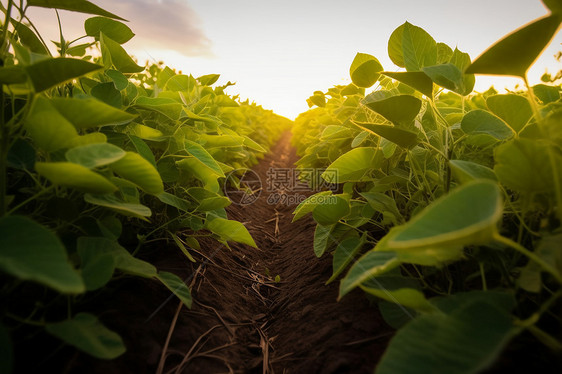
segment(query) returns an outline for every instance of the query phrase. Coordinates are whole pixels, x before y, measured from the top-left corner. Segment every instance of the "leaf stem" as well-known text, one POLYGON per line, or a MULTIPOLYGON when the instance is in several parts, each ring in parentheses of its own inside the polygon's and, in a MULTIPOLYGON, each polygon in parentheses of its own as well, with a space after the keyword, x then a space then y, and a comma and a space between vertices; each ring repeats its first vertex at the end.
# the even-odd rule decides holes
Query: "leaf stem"
POLYGON ((508 238, 502 236, 496 233, 493 237, 496 241, 514 249, 515 250, 521 253, 536 263, 545 271, 551 274, 558 282, 558 283, 562 284, 562 276, 556 269, 546 262, 535 253, 522 246, 522 245, 508 238))

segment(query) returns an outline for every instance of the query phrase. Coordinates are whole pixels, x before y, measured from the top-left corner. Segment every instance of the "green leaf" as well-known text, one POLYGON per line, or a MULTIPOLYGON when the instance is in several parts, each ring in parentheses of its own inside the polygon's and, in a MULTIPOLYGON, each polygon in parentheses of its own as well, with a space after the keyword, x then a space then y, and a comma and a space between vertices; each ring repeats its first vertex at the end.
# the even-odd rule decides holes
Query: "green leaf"
POLYGON ((182 105, 174 100, 166 98, 158 98, 144 97, 138 97, 134 105, 144 109, 156 111, 164 115, 173 120, 179 120, 180 116, 182 112, 182 105))
POLYGON ((351 181, 358 181, 368 173, 369 171, 378 169, 382 166, 383 157, 382 152, 375 148, 371 147, 359 147, 351 150, 336 159, 327 169, 322 175, 322 178, 329 182, 341 183, 351 181), (333 176, 334 180, 330 180, 333 176))
POLYGON ((36 162, 35 167, 36 171, 42 176, 50 180, 53 184, 78 190, 84 192, 100 194, 111 193, 117 190, 116 186, 103 176, 91 170, 84 166, 70 162, 52 162, 48 163, 42 162, 36 162))
POLYGON ((145 68, 136 64, 129 54, 123 49, 119 43, 113 40, 102 32, 100 32, 100 37, 101 47, 104 63, 108 67, 112 64, 116 69, 125 74, 142 72, 145 68))
POLYGON ((166 87, 167 89, 174 92, 181 91, 191 92, 197 84, 196 80, 192 76, 182 75, 174 75, 167 80, 166 87))
MULTIPOLYGON (((450 62, 451 58, 453 55, 453 50, 446 44, 438 41, 437 46, 437 64, 442 64, 450 62)), ((463 70, 465 69, 460 69, 463 70)))
POLYGON ((86 313, 78 313, 72 319, 56 323, 47 324, 45 328, 47 332, 88 354, 100 359, 113 359, 123 354, 126 350, 125 346, 120 336, 106 327, 93 315, 86 313))
POLYGON ((86 20, 84 24, 84 28, 87 35, 98 39, 101 32, 119 44, 123 44, 130 40, 135 35, 129 27, 123 23, 106 17, 93 17, 86 20))
POLYGON ((153 278, 157 276, 157 269, 151 264, 145 261, 138 259, 133 256, 124 248, 117 243, 117 241, 102 237, 79 237, 77 244, 77 249, 79 253, 104 255, 106 254, 111 256, 114 262, 115 268, 126 273, 147 278, 153 278))
POLYGON ((103 68, 102 66, 82 60, 71 58, 51 58, 40 61, 24 67, 31 81, 35 91, 38 93, 84 75, 103 68))
POLYGON ((519 29, 508 35, 493 45, 480 56, 464 71, 468 74, 482 74, 505 75, 525 77, 527 71, 548 44, 557 31, 560 24, 560 17, 557 13, 539 19, 519 29))
POLYGON ((383 193, 377 192, 364 192, 359 194, 365 198, 371 207, 376 211, 387 214, 390 213, 395 219, 396 224, 403 221, 404 219, 402 215, 398 209, 396 204, 396 200, 388 196, 383 193))
POLYGON ((474 302, 448 315, 438 314, 425 314, 418 317, 400 329, 391 341, 376 370, 375 374, 398 374, 431 373, 464 374, 480 372, 492 364, 514 334, 514 328, 511 322, 511 316, 494 305, 483 302, 474 302))
POLYGON ((150 209, 144 205, 125 202, 112 195, 98 195, 84 194, 84 200, 88 203, 109 208, 127 216, 131 216, 146 220, 145 217, 150 217, 152 213, 150 209))
POLYGON ((363 282, 360 286, 364 291, 372 295, 397 304, 423 312, 433 312, 436 308, 425 298, 424 293, 417 289, 417 282, 413 279, 400 276, 387 275, 378 277, 372 277, 363 282))
POLYGON ((522 138, 518 138, 505 143, 497 147, 494 151, 494 156, 495 162, 494 171, 501 183, 508 187, 517 191, 530 193, 537 192, 545 192, 554 190, 553 179, 553 174, 548 153, 548 149, 549 145, 542 141, 522 138))
POLYGON ((503 95, 494 95, 487 98, 486 104, 491 111, 506 122, 515 132, 520 132, 531 118, 533 114, 531 106, 528 100, 523 96, 512 94, 507 94, 503 95))
POLYGON ((396 125, 404 125, 406 126, 412 123, 420 111, 421 107, 421 100, 411 95, 399 95, 376 101, 372 101, 365 103, 368 108, 378 113, 388 120, 392 122, 396 125))
POLYGON ((129 82, 126 76, 119 71, 117 70, 110 69, 105 71, 105 73, 114 83, 115 88, 119 91, 126 89, 129 84, 129 82))
POLYGON ((380 73, 382 74, 396 80, 409 86, 417 90, 429 98, 433 98, 433 81, 423 72, 387 72, 385 71, 380 73))
MULTIPOLYGON (((470 57, 468 53, 461 52, 458 48, 455 48, 449 62, 453 64, 463 73, 471 63, 470 57)), ((471 93, 474 87, 475 83, 475 78, 474 74, 462 74, 462 84, 463 90, 459 91, 458 93, 465 96, 471 93)))
POLYGON ((349 201, 344 198, 340 196, 332 196, 324 200, 323 203, 317 204, 313 211, 313 217, 316 222, 322 225, 331 225, 337 223, 341 219, 349 214, 350 208, 349 201))
POLYGON ((53 8, 66 10, 89 14, 97 15, 121 20, 126 21, 126 20, 118 16, 103 9, 88 1, 84 0, 28 0, 27 5, 48 8, 53 8))
POLYGON ((437 64, 437 44, 433 38, 423 29, 406 22, 395 30, 391 35, 388 45, 389 56, 394 63, 401 67, 405 67, 407 71, 420 71, 423 67, 437 64))
POLYGON ((333 273, 326 283, 328 284, 334 281, 347 267, 353 260, 354 258, 361 249, 365 242, 365 236, 360 238, 356 237, 352 237, 344 239, 343 241, 339 243, 334 253, 333 260, 333 273))
POLYGON ((484 110, 477 109, 471 111, 464 116, 461 122, 461 127, 464 132, 469 135, 487 134, 498 140, 505 140, 514 136, 514 132, 503 120, 484 110))
POLYGON ((143 140, 138 137, 134 135, 129 135, 129 138, 135 147, 135 148, 140 155, 148 161, 156 168, 157 166, 156 161, 151 149, 143 140))
POLYGON ((451 246, 463 246, 473 244, 481 244, 490 241, 497 231, 496 223, 502 218, 503 206, 501 192, 496 183, 489 181, 479 180, 459 187, 448 194, 434 201, 420 213, 400 228, 398 232, 390 238, 385 247, 388 250, 413 250, 418 249, 451 246))
POLYGON ((352 123, 362 129, 371 133, 382 137, 398 145, 403 148, 409 149, 415 147, 419 142, 416 133, 411 131, 391 126, 386 125, 382 125, 370 123, 360 123, 351 121, 352 123))
POLYGON ((163 192, 159 194, 158 193, 157 197, 160 201, 166 204, 174 207, 180 210, 187 212, 191 212, 193 209, 189 202, 175 195, 165 192, 163 192))
POLYGON ((447 89, 455 92, 461 95, 467 95, 471 93, 474 85, 474 75, 472 80, 468 82, 469 86, 465 86, 465 76, 458 67, 451 63, 443 64, 425 67, 421 70, 435 83, 447 89))
MULTIPOLYGON (((557 269, 560 274, 562 274, 562 251, 560 251, 559 244, 562 239, 562 234, 558 234, 556 235, 544 236, 536 247, 535 252, 543 261, 552 266, 553 269, 557 269)), ((534 261, 529 261, 526 266, 522 270, 518 280, 518 284, 527 291, 538 293, 541 291, 543 284, 541 274, 544 270, 541 266, 534 261)))
POLYGON ((125 124, 130 122, 137 116, 116 108, 92 97, 85 97, 83 98, 53 98, 49 101, 63 117, 78 129, 82 129, 103 126, 112 126, 125 124))
POLYGON ((81 264, 82 277, 87 290, 90 291, 98 289, 106 285, 112 277, 115 269, 114 257, 110 254, 106 253, 102 253, 96 248, 89 248, 89 251, 79 248, 78 253, 81 259, 82 265, 81 264))
POLYGON ((115 108, 120 109, 123 102, 121 92, 116 89, 113 82, 103 82, 105 83, 100 83, 91 88, 90 94, 97 99, 115 108))
POLYGON ((125 156, 126 152, 117 146, 107 143, 99 143, 95 144, 91 144, 69 149, 65 155, 67 161, 81 165, 89 169, 91 169, 112 163, 120 159, 125 156))
POLYGON ((26 72, 23 67, 19 66, 10 66, 8 67, 0 67, 0 83, 8 85, 13 84, 19 84, 27 82, 28 78, 26 72))
POLYGON ((0 269, 5 272, 23 280, 37 281, 62 293, 80 293, 86 291, 81 278, 68 261, 66 249, 54 233, 43 226, 26 217, 14 216, 0 217, 0 269))
POLYGON ((558 101, 560 98, 560 91, 558 87, 542 84, 538 84, 532 87, 534 93, 537 98, 545 105, 552 102, 558 101))
POLYGON ((351 268, 345 277, 341 280, 338 299, 340 299, 352 290, 369 279, 385 273, 399 266, 401 262, 398 258, 395 252, 389 251, 369 251, 358 260, 351 268))
POLYGON ((69 148, 78 136, 78 134, 74 126, 63 117, 55 108, 50 100, 39 95, 34 101, 24 125, 28 135, 32 138, 35 144, 40 148, 48 152, 53 152, 63 148, 69 148))
POLYGON ((473 162, 461 160, 450 160, 449 163, 454 176, 462 183, 467 183, 474 180, 479 179, 486 179, 497 182, 497 178, 493 170, 489 168, 479 164, 473 162))
POLYGON ((49 53, 45 46, 41 41, 34 31, 29 28, 28 26, 13 19, 10 19, 11 22, 18 36, 21 43, 28 48, 31 52, 44 55, 49 55, 49 53))
POLYGON ((353 83, 359 87, 367 88, 372 86, 378 79, 383 68, 379 61, 375 57, 368 54, 361 53, 357 53, 350 68, 350 75, 353 83))
POLYGON ((216 218, 210 221, 207 221, 206 226, 207 229, 227 241, 234 241, 240 243, 246 244, 255 248, 257 248, 256 244, 244 225, 237 221, 229 220, 221 218, 216 218))
POLYGON ((307 214, 313 212, 316 206, 322 203, 332 195, 332 191, 322 191, 310 196, 301 202, 293 212, 294 216, 291 222, 294 222, 305 216, 307 214))
POLYGON ((314 254, 319 258, 323 255, 329 246, 331 242, 330 237, 335 225, 329 225, 325 226, 325 225, 318 224, 315 229, 313 245, 314 254))
POLYGON ((162 271, 158 273, 157 278, 159 280, 171 291, 190 309, 192 305, 192 299, 190 291, 186 284, 176 275, 168 272, 162 271))
POLYGON ((380 300, 378 303, 379 310, 385 322, 391 327, 397 330, 401 328, 407 323, 417 316, 417 312, 411 309, 395 303, 389 302, 385 300, 380 300))
POLYGON ((542 0, 542 1, 547 8, 553 13, 558 13, 558 14, 562 13, 562 2, 561 4, 559 0, 542 0))
POLYGON ((224 173, 213 157, 208 153, 206 149, 199 144, 189 140, 184 140, 185 148, 187 152, 198 160, 202 165, 206 167, 212 171, 220 177, 225 177, 224 173))
POLYGON ((210 86, 216 82, 220 77, 220 75, 218 74, 207 74, 209 75, 204 75, 197 78, 201 85, 206 86, 210 86))
POLYGON ((127 152, 125 156, 108 166, 116 173, 122 177, 134 183, 146 192, 152 194, 158 194, 163 192, 163 183, 157 170, 150 162, 137 153, 131 152, 127 152))
POLYGON ((189 252, 183 243, 177 235, 173 233, 168 231, 168 234, 171 236, 175 243, 178 247, 191 262, 197 262, 189 252))

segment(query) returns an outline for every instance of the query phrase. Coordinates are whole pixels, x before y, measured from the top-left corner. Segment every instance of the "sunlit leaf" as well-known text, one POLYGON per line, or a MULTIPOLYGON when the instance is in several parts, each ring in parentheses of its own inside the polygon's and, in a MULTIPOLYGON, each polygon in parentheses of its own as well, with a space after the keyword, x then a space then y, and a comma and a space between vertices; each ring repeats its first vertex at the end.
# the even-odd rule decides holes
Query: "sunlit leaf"
POLYGON ((224 173, 216 161, 208 152, 208 151, 199 144, 192 141, 186 140, 184 144, 187 152, 194 157, 204 166, 208 168, 220 177, 225 177, 224 173))
POLYGON ((153 194, 158 194, 163 192, 163 183, 157 170, 150 162, 137 153, 131 152, 127 152, 125 156, 108 166, 116 173, 122 177, 134 183, 147 192, 153 194))
POLYGON ((137 73, 143 71, 144 67, 139 66, 123 48, 119 43, 113 40, 102 32, 100 34, 101 49, 104 61, 107 67, 112 64, 115 68, 123 73, 137 73))
POLYGON ((86 20, 84 24, 84 28, 87 35, 98 39, 100 35, 100 32, 102 32, 117 43, 123 44, 130 40, 135 35, 128 26, 121 22, 105 17, 93 17, 86 20))
POLYGON ((190 309, 192 305, 192 299, 190 291, 186 284, 177 276, 175 274, 163 271, 160 271, 156 277, 159 280, 171 291, 190 309))
POLYGON ((403 148, 411 148, 415 146, 419 143, 416 133, 411 131, 399 128, 386 125, 379 125, 379 124, 352 122, 352 123, 360 128, 369 132, 380 136, 398 145, 403 148))
POLYGON ((405 67, 409 72, 414 71, 420 71, 423 67, 437 64, 437 44, 433 38, 423 29, 406 22, 395 30, 391 35, 388 44, 389 56, 394 63, 401 67, 405 67))
POLYGON ((349 201, 344 198, 340 196, 331 196, 330 198, 324 199, 323 203, 317 204, 313 211, 313 217, 316 222, 322 225, 329 225, 334 224, 344 217, 349 214, 350 210, 350 206, 349 201))
POLYGON ((365 242, 365 237, 360 238, 358 237, 351 237, 345 239, 339 243, 334 253, 333 260, 333 273, 326 283, 328 284, 334 281, 347 267, 353 260, 364 244, 365 242))
POLYGON ((96 144, 91 144, 69 149, 66 153, 65 156, 68 161, 74 163, 79 164, 90 169, 109 164, 114 162, 125 156, 126 152, 117 146, 107 143, 98 143, 96 144))
POLYGON ((78 59, 58 57, 46 59, 24 67, 31 81, 35 91, 38 93, 71 80, 103 68, 102 66, 78 59))
POLYGON ((368 108, 378 113, 390 121, 397 125, 409 125, 417 116, 421 108, 421 100, 411 95, 397 95, 384 99, 375 101, 371 101, 364 103, 368 108))
POLYGON ((505 140, 514 136, 514 131, 503 121, 489 112, 481 109, 477 109, 472 111, 471 111, 464 116, 461 122, 461 127, 464 132, 469 135, 487 134, 499 140, 505 140))
POLYGON ((495 95, 491 96, 486 99, 486 104, 491 111, 506 122, 515 132, 520 132, 531 118, 533 114, 531 106, 526 97, 520 95, 510 94, 504 94, 502 95, 495 95))
POLYGON ((206 228, 210 231, 218 235, 227 241, 234 241, 240 243, 246 244, 252 247, 257 248, 256 244, 246 228, 243 224, 237 221, 229 220, 221 218, 214 218, 214 219, 206 223, 206 228))
POLYGON ((358 86, 367 88, 372 86, 378 79, 380 75, 379 73, 383 70, 382 66, 380 63, 375 57, 368 54, 361 53, 357 53, 354 59, 350 68, 350 75, 353 83, 358 86))
POLYGON ((35 167, 36 171, 42 176, 48 179, 55 185, 72 188, 84 192, 99 194, 111 193, 117 190, 117 187, 106 178, 84 166, 70 162, 36 162, 35 167))
POLYGON ((327 170, 321 175, 325 180, 329 182, 341 183, 349 181, 358 181, 363 177, 371 170, 375 170, 381 167, 383 159, 382 152, 375 148, 371 147, 359 147, 351 150, 341 156, 328 166, 327 170))
POLYGON ((468 74, 482 74, 505 75, 524 77, 527 71, 550 41, 558 29, 560 24, 560 17, 557 13, 539 19, 517 30, 500 40, 487 50, 470 65, 465 72, 468 74))
POLYGON ((146 217, 150 217, 152 213, 150 209, 144 205, 131 203, 121 200, 114 196, 109 194, 103 195, 98 195, 84 194, 84 200, 88 203, 109 208, 117 212, 127 216, 131 216, 146 220, 145 216, 146 217))
POLYGON ((121 20, 126 21, 122 18, 101 8, 90 2, 85 0, 28 0, 27 3, 30 6, 34 6, 48 8, 53 8, 66 10, 89 14, 97 15, 121 20))
POLYGON ((386 72, 380 72, 382 74, 396 80, 409 86, 417 90, 429 98, 433 98, 433 81, 425 73, 421 71, 417 72, 386 72))
POLYGON ((493 170, 487 167, 473 162, 461 160, 450 160, 449 162, 453 175, 462 183, 467 183, 473 180, 480 179, 488 179, 493 181, 497 181, 497 178, 493 170))

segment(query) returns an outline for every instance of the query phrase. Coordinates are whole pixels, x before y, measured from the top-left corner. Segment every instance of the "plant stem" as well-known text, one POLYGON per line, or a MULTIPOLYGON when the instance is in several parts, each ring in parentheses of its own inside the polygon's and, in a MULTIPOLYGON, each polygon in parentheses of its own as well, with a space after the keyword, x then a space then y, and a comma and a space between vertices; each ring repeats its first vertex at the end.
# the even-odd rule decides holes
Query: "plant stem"
POLYGON ((535 253, 527 249, 518 243, 508 238, 502 236, 498 234, 494 234, 494 239, 498 242, 510 247, 521 253, 536 263, 545 271, 549 273, 554 276, 558 283, 562 284, 562 276, 556 269, 546 262, 535 253))
POLYGON ((484 291, 487 291, 487 282, 485 273, 484 269, 484 265, 483 262, 479 262, 479 265, 481 277, 482 283, 482 287, 484 291))

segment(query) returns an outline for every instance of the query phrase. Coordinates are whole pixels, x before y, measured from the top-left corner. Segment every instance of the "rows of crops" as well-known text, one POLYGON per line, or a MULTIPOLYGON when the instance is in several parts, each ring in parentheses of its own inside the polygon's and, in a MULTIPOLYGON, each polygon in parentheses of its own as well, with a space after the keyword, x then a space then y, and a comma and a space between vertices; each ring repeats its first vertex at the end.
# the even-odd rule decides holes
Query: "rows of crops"
POLYGON ((352 84, 315 92, 308 100, 311 109, 295 121, 293 141, 301 156, 299 165, 303 172, 312 168, 326 168, 325 179, 342 185, 339 193, 321 192, 308 198, 294 211, 294 221, 311 212, 317 224, 314 236, 314 252, 318 257, 333 253, 333 281, 340 278, 340 299, 358 286, 375 299, 386 322, 398 329, 375 372, 380 373, 473 373, 489 366, 515 337, 531 333, 531 344, 542 344, 544 352, 561 352, 562 240, 562 126, 560 90, 545 74, 544 83, 529 87, 525 72, 558 30, 562 17, 560 2, 544 1, 551 12, 497 42, 472 63, 467 54, 435 41, 426 31, 407 22, 393 31, 388 43, 389 58, 399 67, 383 67, 374 56, 358 53, 350 68, 352 84), (475 74, 513 75, 522 78, 523 89, 505 94, 495 92, 473 93, 475 74), (318 195, 334 195, 336 200, 318 199, 318 195))
POLYGON ((189 288, 174 274, 160 270, 137 257, 149 243, 164 240, 173 243, 192 260, 189 248, 200 249, 198 238, 210 236, 221 242, 236 241, 255 246, 254 241, 241 223, 228 219, 224 209, 231 201, 221 192, 226 174, 249 167, 257 162, 290 122, 254 104, 242 102, 224 92, 229 85, 212 87, 220 76, 212 74, 194 78, 158 64, 145 67, 139 65, 121 46, 135 35, 121 18, 86 1, 10 1, 1 10, 4 16, 0 46, 0 81, 2 85, 0 125, 0 275, 1 282, 0 373, 11 372, 13 349, 43 330, 97 358, 112 359, 126 351, 121 338, 81 307, 93 295, 99 294, 110 281, 128 275, 151 278, 167 287, 190 308, 192 302, 189 288), (70 10, 94 15, 84 23, 85 36, 68 42, 61 33, 55 57, 25 12, 32 6, 70 10))

